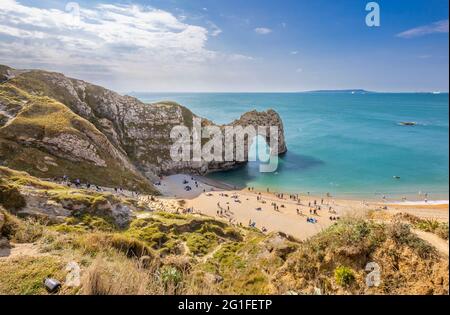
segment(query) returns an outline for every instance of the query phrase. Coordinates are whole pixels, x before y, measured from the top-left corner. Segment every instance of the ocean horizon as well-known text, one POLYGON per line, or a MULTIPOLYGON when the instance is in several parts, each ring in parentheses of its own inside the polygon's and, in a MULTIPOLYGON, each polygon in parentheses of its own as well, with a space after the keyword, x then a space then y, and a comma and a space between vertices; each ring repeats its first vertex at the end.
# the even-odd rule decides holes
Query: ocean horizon
POLYGON ((448 199, 449 179, 448 173, 449 125, 448 93, 360 93, 328 92, 271 93, 131 93, 142 101, 149 103, 165 100, 175 101, 188 108, 198 115, 219 124, 229 123, 248 111, 274 109, 280 114, 284 124, 288 152, 280 158, 278 170, 273 173, 259 173, 257 161, 235 170, 208 174, 210 178, 239 186, 253 186, 259 189, 269 189, 292 193, 331 194, 338 196, 365 198, 379 198, 383 195, 393 198, 421 199, 426 192, 429 199, 448 199), (403 126, 398 123, 406 121, 415 122, 416 126, 403 126))

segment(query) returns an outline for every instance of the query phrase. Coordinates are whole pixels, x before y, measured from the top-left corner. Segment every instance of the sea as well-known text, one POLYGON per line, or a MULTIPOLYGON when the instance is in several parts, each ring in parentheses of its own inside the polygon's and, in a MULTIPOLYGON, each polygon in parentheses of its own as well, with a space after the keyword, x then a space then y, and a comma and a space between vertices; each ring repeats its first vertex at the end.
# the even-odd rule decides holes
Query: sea
POLYGON ((351 198, 397 198, 420 199, 428 195, 428 199, 448 199, 449 181, 449 93, 382 93, 314 92, 310 93, 131 93, 142 101, 149 103, 165 100, 175 101, 187 107, 196 114, 220 124, 228 123, 240 117, 243 113, 255 109, 259 111, 273 109, 279 113, 283 121, 288 151, 279 161, 278 169, 272 173, 260 173, 258 160, 236 170, 209 174, 210 178, 238 186, 252 186, 258 189, 294 193, 326 194, 351 198), (414 122, 415 126, 403 126, 400 122, 414 122))

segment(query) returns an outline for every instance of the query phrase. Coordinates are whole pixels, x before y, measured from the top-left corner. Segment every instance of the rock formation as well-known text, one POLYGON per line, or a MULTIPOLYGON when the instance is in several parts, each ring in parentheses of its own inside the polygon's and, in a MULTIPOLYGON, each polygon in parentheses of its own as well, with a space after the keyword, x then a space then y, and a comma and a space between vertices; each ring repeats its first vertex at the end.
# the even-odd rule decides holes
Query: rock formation
MULTIPOLYGON (((173 126, 183 125, 192 128, 192 122, 196 115, 186 108, 174 102, 162 102, 151 104, 146 104, 133 97, 120 95, 104 88, 79 80, 66 77, 62 74, 37 70, 16 70, 0 65, 0 163, 15 169, 24 170, 35 176, 47 178, 66 175, 96 184, 109 186, 116 185, 139 190, 150 191, 155 189, 147 182, 161 175, 181 172, 203 174, 213 171, 234 168, 243 163, 238 161, 224 162, 174 162, 170 157, 170 148, 173 143, 169 136, 173 126)), ((229 125, 256 126, 277 126, 279 130, 278 138, 279 142, 278 154, 286 153, 283 125, 280 117, 274 110, 263 112, 248 112, 229 125)), ((204 120, 202 124, 211 125, 210 121, 204 120)))

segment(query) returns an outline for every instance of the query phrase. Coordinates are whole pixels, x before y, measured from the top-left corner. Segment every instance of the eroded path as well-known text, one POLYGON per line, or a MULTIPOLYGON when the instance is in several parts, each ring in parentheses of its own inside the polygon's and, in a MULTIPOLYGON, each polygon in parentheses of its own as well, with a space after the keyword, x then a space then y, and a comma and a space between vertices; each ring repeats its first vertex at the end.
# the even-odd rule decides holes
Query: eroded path
POLYGON ((437 249, 438 252, 442 255, 446 257, 449 257, 449 242, 432 233, 427 232, 415 229, 411 230, 419 237, 423 240, 427 242, 437 249))

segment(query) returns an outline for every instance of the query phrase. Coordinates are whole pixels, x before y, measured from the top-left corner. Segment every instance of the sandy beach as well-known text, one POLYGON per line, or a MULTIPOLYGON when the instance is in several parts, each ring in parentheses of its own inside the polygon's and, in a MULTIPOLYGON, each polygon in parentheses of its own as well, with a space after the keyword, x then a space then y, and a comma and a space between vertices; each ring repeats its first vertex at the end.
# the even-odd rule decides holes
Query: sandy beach
POLYGON ((158 187, 163 195, 158 202, 161 204, 177 202, 184 199, 183 210, 221 219, 230 223, 245 226, 252 226, 264 232, 284 232, 300 240, 304 240, 318 233, 346 215, 359 216, 364 216, 371 210, 387 211, 391 215, 398 213, 409 213, 424 218, 448 222, 449 218, 448 205, 448 200, 422 202, 410 201, 399 202, 368 200, 355 200, 335 198, 328 196, 293 195, 258 191, 247 188, 236 190, 232 186, 201 177, 182 174, 162 177, 158 187))

